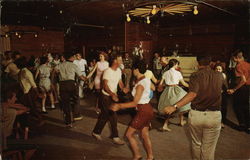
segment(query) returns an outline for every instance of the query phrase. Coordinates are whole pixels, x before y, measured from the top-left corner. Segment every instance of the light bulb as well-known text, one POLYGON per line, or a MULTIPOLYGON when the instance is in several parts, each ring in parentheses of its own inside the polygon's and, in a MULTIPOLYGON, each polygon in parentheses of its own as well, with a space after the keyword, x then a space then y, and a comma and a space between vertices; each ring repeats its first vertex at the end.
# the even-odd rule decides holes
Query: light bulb
POLYGON ((39 36, 36 34, 33 36, 36 38, 39 36))
POLYGON ((197 6, 194 6, 194 9, 193 14, 196 15, 198 14, 198 11, 197 6))
POLYGON ((7 34, 5 34, 5 37, 8 38, 10 36, 7 34))
POLYGON ((61 14, 64 12, 61 10, 58 12, 61 14))
POLYGON ((151 12, 153 16, 154 15, 157 13, 156 6, 157 5, 153 5, 153 8, 151 12))
POLYGON ((15 32, 15 35, 18 36, 18 32, 15 32))
POLYGON ((130 19, 129 14, 126 14, 127 18, 127 22, 130 22, 131 21, 131 17, 130 19))
POLYGON ((147 24, 150 24, 150 19, 148 15, 147 18, 147 24))
POLYGON ((19 40, 21 37, 20 33, 18 36, 19 40))

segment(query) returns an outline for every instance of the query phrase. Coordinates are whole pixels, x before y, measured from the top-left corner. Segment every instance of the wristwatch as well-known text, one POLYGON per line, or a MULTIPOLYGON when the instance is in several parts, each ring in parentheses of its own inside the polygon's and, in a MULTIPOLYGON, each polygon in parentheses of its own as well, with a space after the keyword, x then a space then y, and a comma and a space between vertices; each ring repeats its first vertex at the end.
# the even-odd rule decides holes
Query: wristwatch
POLYGON ((175 107, 175 108, 177 111, 178 107, 176 103, 173 107, 175 107))

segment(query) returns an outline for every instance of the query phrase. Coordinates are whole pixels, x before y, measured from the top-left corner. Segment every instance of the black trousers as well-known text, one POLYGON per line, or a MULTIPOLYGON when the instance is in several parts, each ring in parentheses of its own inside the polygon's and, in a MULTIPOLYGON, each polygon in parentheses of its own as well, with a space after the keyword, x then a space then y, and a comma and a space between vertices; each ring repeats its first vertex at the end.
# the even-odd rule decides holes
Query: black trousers
POLYGON ((102 93, 101 94, 98 103, 98 105, 101 110, 101 112, 98 118, 98 120, 93 131, 93 132, 97 134, 101 134, 102 131, 107 121, 109 121, 111 126, 111 137, 118 137, 117 122, 117 117, 116 112, 109 110, 109 106, 113 103, 114 103, 111 97, 109 96, 107 96, 102 93))
POLYGON ((221 111, 222 115, 222 122, 225 123, 226 123, 226 119, 227 111, 229 96, 228 98, 229 95, 227 93, 223 92, 222 95, 221 111))
POLYGON ((243 126, 249 129, 250 129, 250 85, 245 85, 243 86, 237 90, 234 94, 233 101, 234 99, 234 108, 237 118, 239 122, 240 126, 243 126))
POLYGON ((63 81, 59 82, 60 91, 61 103, 62 107, 65 117, 65 123, 68 124, 73 122, 73 118, 76 117, 80 116, 80 101, 78 91, 78 87, 74 80, 70 80, 68 81, 63 81))

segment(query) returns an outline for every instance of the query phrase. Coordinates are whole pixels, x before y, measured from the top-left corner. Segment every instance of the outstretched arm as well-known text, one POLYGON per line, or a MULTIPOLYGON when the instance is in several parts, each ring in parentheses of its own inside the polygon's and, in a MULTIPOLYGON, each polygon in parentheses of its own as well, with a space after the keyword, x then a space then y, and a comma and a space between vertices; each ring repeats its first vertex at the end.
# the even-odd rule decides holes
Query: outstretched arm
POLYGON ((91 76, 92 78, 92 76, 96 70, 97 68, 97 63, 92 70, 87 76, 87 78, 88 80, 91 76))
POLYGON ((184 79, 181 79, 180 81, 183 86, 188 87, 189 87, 189 84, 184 81, 184 79))
POLYGON ((191 102, 197 95, 195 92, 189 92, 189 93, 185 95, 182 99, 175 104, 175 108, 174 106, 170 106, 166 107, 165 108, 164 110, 166 114, 171 114, 177 110, 177 109, 182 107, 187 104, 191 102))

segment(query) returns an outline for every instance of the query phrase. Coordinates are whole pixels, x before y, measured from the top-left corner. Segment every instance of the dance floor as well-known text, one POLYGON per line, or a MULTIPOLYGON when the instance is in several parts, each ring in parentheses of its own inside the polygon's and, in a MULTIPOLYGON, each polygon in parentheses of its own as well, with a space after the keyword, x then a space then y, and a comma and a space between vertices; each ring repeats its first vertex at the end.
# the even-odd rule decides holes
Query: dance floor
MULTIPOLYGON (((46 123, 41 129, 42 133, 41 135, 31 136, 27 142, 38 144, 38 149, 33 158, 35 160, 68 160, 101 159, 114 160, 131 159, 132 155, 128 145, 124 145, 120 146, 113 144, 109 136, 110 136, 109 125, 106 125, 102 133, 103 141, 96 141, 91 135, 92 130, 96 122, 97 116, 94 110, 95 98, 95 94, 89 94, 87 97, 81 100, 81 110, 84 117, 83 120, 75 123, 73 128, 70 129, 65 127, 62 120, 62 112, 58 109, 51 111, 50 110, 48 115, 45 115, 46 123)), ((160 160, 170 159, 173 160, 191 159, 190 144, 187 127, 180 127, 177 123, 179 118, 174 118, 170 121, 173 123, 169 127, 173 130, 170 132, 160 132, 157 130, 163 123, 162 119, 156 117, 152 123, 152 129, 150 132, 155 159, 160 160)), ((229 122, 221 132, 216 151, 215 159, 250 159, 250 136, 243 132, 232 129, 237 122, 231 106, 229 106, 228 116, 229 122)), ((118 125, 119 135, 123 137, 131 117, 128 114, 122 113, 118 115, 119 124, 118 125)), ((141 145, 141 152, 146 156, 141 145)), ((156 104, 153 98, 153 104, 156 104)))

